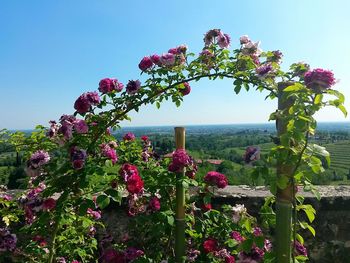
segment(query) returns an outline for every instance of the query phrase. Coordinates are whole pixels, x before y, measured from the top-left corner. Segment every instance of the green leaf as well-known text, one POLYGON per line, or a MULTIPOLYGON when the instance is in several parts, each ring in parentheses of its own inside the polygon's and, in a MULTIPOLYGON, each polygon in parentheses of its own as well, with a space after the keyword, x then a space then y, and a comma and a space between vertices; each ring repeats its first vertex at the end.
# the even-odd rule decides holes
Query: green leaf
POLYGON ((122 194, 121 192, 114 189, 109 189, 105 191, 106 194, 112 198, 115 202, 119 202, 120 203, 122 199, 122 194))
POLYGON ((252 239, 249 239, 245 240, 242 244, 242 249, 246 252, 250 252, 251 249, 253 244, 253 240, 252 239))
POLYGON ((315 236, 316 232, 314 228, 312 226, 308 225, 307 227, 308 229, 315 238, 315 236))
POLYGON ((229 248, 233 248, 233 247, 237 246, 238 242, 237 241, 233 239, 230 239, 226 242, 225 243, 229 248))
POLYGON ((105 166, 108 167, 113 167, 113 165, 112 161, 108 159, 108 160, 105 161, 105 166))
POLYGON ((236 94, 240 94, 239 93, 241 89, 241 86, 235 86, 234 90, 236 94))
POLYGON ((336 96, 340 102, 340 103, 344 103, 345 99, 344 95, 340 92, 336 90, 329 89, 328 91, 327 89, 327 94, 330 94, 336 96))
POLYGON ((173 226, 174 224, 174 217, 172 216, 167 216, 167 221, 170 226, 173 226))
POLYGON ((347 117, 347 111, 345 107, 344 108, 344 104, 343 106, 342 104, 337 107, 337 108, 341 110, 345 117, 347 117))
POLYGON ((305 121, 310 122, 311 122, 311 119, 308 118, 301 115, 298 115, 298 118, 305 121))
POLYGON ((321 103, 323 98, 323 94, 317 94, 315 97, 314 103, 317 105, 321 103))
POLYGON ((302 244, 304 244, 304 239, 303 238, 300 234, 296 233, 296 239, 302 244))
POLYGON ((298 91, 304 88, 304 86, 303 85, 299 83, 294 83, 296 84, 287 87, 282 91, 289 92, 294 91, 298 91))
POLYGON ((316 210, 310 205, 302 205, 298 206, 299 211, 300 209, 304 211, 306 214, 310 222, 313 222, 315 218, 316 210))
POLYGON ((108 196, 104 195, 101 195, 97 197, 96 201, 98 205, 101 209, 103 209, 108 206, 110 202, 110 198, 108 196))

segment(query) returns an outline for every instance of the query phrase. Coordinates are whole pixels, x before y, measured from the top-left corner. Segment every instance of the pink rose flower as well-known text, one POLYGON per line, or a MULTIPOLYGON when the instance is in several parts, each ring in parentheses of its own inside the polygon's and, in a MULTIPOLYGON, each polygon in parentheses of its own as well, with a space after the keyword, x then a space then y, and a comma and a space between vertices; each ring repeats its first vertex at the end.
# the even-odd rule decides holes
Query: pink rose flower
POLYGON ((100 219, 101 217, 101 212, 99 211, 95 211, 90 208, 87 209, 87 214, 94 218, 96 220, 100 219))
POLYGON ((139 194, 143 189, 144 183, 141 178, 138 174, 132 174, 132 175, 128 177, 126 184, 127 184, 127 189, 130 194, 139 194))
POLYGON ((129 94, 133 94, 137 93, 137 92, 141 87, 141 82, 138 80, 130 80, 127 85, 126 88, 127 93, 129 94))
POLYGON ((151 57, 147 56, 145 56, 141 61, 139 64, 139 66, 140 70, 145 71, 149 69, 153 66, 153 63, 151 57))
POLYGON ((74 125, 73 123, 75 131, 80 134, 83 134, 88 132, 89 128, 87 124, 84 120, 77 119, 76 121, 75 119, 74 125))
POLYGON ((246 35, 244 35, 240 37, 240 43, 241 45, 246 44, 249 42, 250 42, 250 40, 248 36, 246 35))
POLYGON ((123 164, 119 171, 120 176, 124 179, 125 183, 127 181, 130 176, 135 175, 139 175, 139 174, 138 170, 136 166, 128 163, 124 163, 126 164, 123 164))
POLYGON ((160 56, 156 54, 155 54, 150 57, 152 62, 157 65, 160 66, 161 66, 160 56))
POLYGON ((118 79, 104 78, 106 79, 102 79, 99 83, 99 91, 105 94, 115 91, 120 92, 123 88, 124 85, 117 80, 118 79))
POLYGON ((149 202, 149 204, 148 208, 152 211, 154 212, 160 210, 161 206, 160 201, 158 197, 152 197, 149 202))
POLYGON ((49 198, 44 201, 42 206, 44 210, 51 210, 55 208, 56 204, 56 200, 52 198, 49 198))
POLYGON ((126 133, 123 137, 123 140, 126 141, 132 141, 136 138, 134 134, 131 132, 126 133))
POLYGON ((160 61, 163 67, 164 66, 173 66, 175 63, 175 55, 171 53, 167 53, 163 54, 160 58, 160 61))
POLYGON ((207 238, 209 239, 205 240, 203 244, 204 252, 207 254, 218 250, 218 243, 216 239, 212 238, 207 238))
POLYGON ((94 106, 98 105, 100 102, 100 98, 97 92, 86 92, 79 96, 77 100, 75 101, 74 106, 74 107, 78 113, 82 114, 88 112, 93 104, 94 106))
POLYGON ((320 92, 327 89, 331 88, 336 82, 334 75, 332 71, 326 70, 319 68, 315 68, 317 69, 311 70, 306 72, 304 76, 305 83, 307 87, 317 92, 320 92))
POLYGON ((101 147, 102 154, 105 158, 106 157, 111 160, 114 165, 117 162, 118 158, 116 151, 113 147, 112 149, 109 144, 102 144, 101 147))
POLYGON ((39 151, 34 152, 30 158, 29 163, 30 168, 35 169, 40 167, 46 164, 50 161, 50 156, 47 151, 41 150, 37 150, 39 151))
POLYGON ((228 48, 230 45, 231 38, 230 37, 228 34, 219 34, 217 38, 218 44, 220 48, 228 48))
POLYGON ((218 172, 214 171, 209 171, 204 178, 204 180, 207 184, 215 186, 219 188, 224 188, 228 185, 228 181, 225 175, 222 174, 218 172))

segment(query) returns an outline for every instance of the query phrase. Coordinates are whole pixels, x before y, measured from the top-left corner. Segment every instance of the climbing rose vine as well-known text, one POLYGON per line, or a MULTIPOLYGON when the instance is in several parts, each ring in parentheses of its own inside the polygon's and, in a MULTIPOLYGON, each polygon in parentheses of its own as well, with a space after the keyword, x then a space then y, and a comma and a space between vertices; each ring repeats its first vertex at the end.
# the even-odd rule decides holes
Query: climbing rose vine
MULTIPOLYGON (((197 192, 186 197, 186 251, 184 256, 188 262, 232 262, 245 263, 274 262, 275 251, 269 236, 269 227, 274 228, 273 197, 262 207, 263 215, 260 226, 243 205, 217 207, 211 203, 217 191, 229 185, 225 175, 215 171, 209 171, 202 181, 196 181, 197 163, 184 149, 176 149, 169 158, 161 157, 153 150, 151 140, 145 135, 140 138, 129 132, 121 138, 116 138, 113 133, 121 121, 130 119, 128 115, 131 111, 139 111, 142 105, 154 104, 158 109, 162 102, 169 99, 178 106, 194 87, 193 82, 206 78, 212 80, 219 78, 232 79, 235 93, 254 88, 267 94, 267 99, 284 99, 293 101, 288 110, 279 109, 271 114, 270 119, 285 123, 286 128, 278 138, 273 138, 276 145, 266 157, 260 159, 260 150, 256 147, 248 147, 244 155, 244 161, 251 166, 254 162, 253 180, 262 178, 270 188, 273 195, 286 188, 302 185, 314 191, 309 181, 312 174, 322 172, 322 158, 329 162, 329 155, 322 147, 308 143, 308 136, 315 133, 316 122, 313 116, 322 107, 330 105, 339 108, 345 115, 344 96, 332 88, 336 81, 331 71, 320 69, 310 69, 309 65, 303 62, 292 64, 289 71, 284 72, 280 67, 283 55, 281 51, 261 51, 260 42, 251 40, 248 36, 237 37, 237 45, 229 35, 218 29, 213 29, 204 34, 204 48, 197 54, 191 53, 186 45, 178 45, 161 54, 145 55, 139 62, 141 77, 122 82, 113 77, 104 78, 97 84, 98 91, 89 91, 82 94, 74 102, 74 114, 65 114, 57 121, 49 121, 49 127, 40 126, 28 137, 19 132, 11 134, 8 141, 27 156, 28 190, 16 198, 1 194, 0 201, 4 215, 0 228, 0 258, 6 262, 124 262, 174 262, 175 186, 180 183, 187 188, 192 187, 197 192), (105 207, 118 206, 129 217, 124 227, 117 221, 112 224, 104 223, 105 207), (294 167, 291 177, 280 176, 276 178, 271 175, 271 169, 282 163, 294 167), (19 228, 25 238, 18 238, 19 228)), ((307 252, 300 234, 293 236, 293 257, 300 262, 307 260, 307 252)), ((294 204, 294 209, 306 212, 311 223, 314 212, 311 206, 302 204, 301 197, 294 204)), ((307 222, 293 220, 295 233, 301 228, 313 229, 307 222)))

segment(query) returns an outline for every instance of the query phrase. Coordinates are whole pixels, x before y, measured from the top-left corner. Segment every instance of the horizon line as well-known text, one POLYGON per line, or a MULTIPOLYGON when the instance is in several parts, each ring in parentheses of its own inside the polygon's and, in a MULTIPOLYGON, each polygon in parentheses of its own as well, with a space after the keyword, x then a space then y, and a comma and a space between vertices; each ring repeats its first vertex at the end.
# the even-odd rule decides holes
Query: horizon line
MULTIPOLYGON (((198 126, 222 126, 227 125, 225 126, 234 125, 273 125, 276 123, 274 122, 256 122, 248 123, 243 122, 245 123, 220 123, 214 124, 216 123, 200 124, 194 124, 174 125, 169 124, 163 125, 156 125, 158 124, 152 125, 137 125, 131 126, 125 125, 127 126, 121 126, 120 129, 127 128, 141 128, 162 127, 186 127, 191 126, 189 127, 198 126)), ((350 124, 350 121, 320 121, 316 123, 318 124, 322 124, 326 123, 333 124, 350 124)), ((0 128, 0 131, 4 129, 10 131, 30 131, 37 130, 34 128, 30 129, 26 128, 22 129, 0 128)))

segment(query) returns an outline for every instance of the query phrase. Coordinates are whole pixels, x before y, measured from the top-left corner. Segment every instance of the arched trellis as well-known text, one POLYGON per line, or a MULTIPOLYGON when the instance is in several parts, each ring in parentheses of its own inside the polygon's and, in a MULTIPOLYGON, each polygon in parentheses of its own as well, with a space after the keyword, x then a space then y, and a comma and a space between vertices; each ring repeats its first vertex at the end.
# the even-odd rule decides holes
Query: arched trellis
MULTIPOLYGON (((162 100, 171 94, 172 99, 178 105, 182 98, 178 95, 187 95, 190 82, 199 80, 203 78, 213 79, 220 78, 234 79, 235 92, 239 93, 242 87, 248 90, 251 86, 255 86, 259 91, 265 90, 269 92, 268 98, 278 98, 278 107, 271 117, 276 120, 277 138, 277 148, 282 147, 280 142, 290 131, 289 125, 291 119, 299 117, 309 123, 303 129, 302 145, 296 164, 289 164, 281 157, 277 164, 276 193, 276 235, 275 239, 276 257, 278 263, 290 262, 292 255, 291 251, 292 245, 292 227, 293 209, 296 205, 295 198, 296 193, 294 177, 300 165, 307 146, 308 137, 315 124, 312 115, 322 106, 319 101, 315 109, 301 109, 304 113, 299 116, 294 113, 299 110, 293 109, 293 104, 298 103, 303 108, 303 104, 310 104, 310 101, 321 100, 320 94, 327 93, 326 89, 334 83, 310 83, 308 90, 305 86, 304 74, 308 69, 308 65, 303 63, 295 64, 291 67, 292 71, 289 75, 281 72, 279 66, 282 55, 279 51, 267 52, 262 56, 258 44, 251 41, 245 36, 241 38, 241 49, 234 51, 235 57, 230 57, 227 48, 229 44, 229 37, 218 30, 211 30, 206 34, 204 39, 206 46, 197 59, 189 63, 187 51, 185 46, 179 46, 158 58, 154 56, 146 57, 140 62, 140 69, 152 76, 146 83, 153 91, 143 99, 138 100, 136 104, 130 104, 122 112, 115 115, 107 125, 107 127, 112 126, 131 110, 138 109, 142 104, 157 103, 157 108, 162 100), (167 64, 167 56, 173 57, 172 65, 167 64), (294 98, 291 92, 303 94, 294 98), (169 85, 165 87, 158 84, 162 81, 169 85), (259 60, 261 56, 266 58, 262 64, 259 60), (187 77, 182 73, 183 69, 188 71, 187 77), (155 77, 156 73, 165 79, 155 77), (196 68, 198 62, 201 63, 201 67, 196 68), (295 77, 299 77, 299 82, 294 80, 295 77), (169 75, 169 72, 175 72, 175 75, 169 75), (158 66, 158 71, 154 69, 158 66), (296 111, 291 113, 291 109, 296 111)), ((180 182, 177 187, 176 230, 177 228, 175 249, 177 262, 182 262, 185 251, 184 216, 184 190, 180 182)), ((183 128, 176 128, 177 148, 185 148, 184 140, 180 139, 183 132, 183 128)), ((339 100, 336 106, 346 113, 342 106, 342 95, 336 92, 329 93, 337 96, 339 100)), ((177 180, 180 181, 184 173, 180 173, 177 180)))
MULTIPOLYGON (((115 79, 105 79, 100 82, 99 89, 102 94, 102 100, 97 92, 90 92, 82 94, 75 103, 76 113, 85 117, 85 121, 91 124, 91 128, 88 133, 84 135, 84 142, 87 150, 85 153, 79 152, 79 159, 84 165, 84 154, 93 154, 97 145, 101 143, 100 138, 106 133, 106 129, 117 127, 120 121, 128 119, 127 113, 134 110, 138 111, 143 104, 155 103, 158 108, 163 100, 170 99, 179 107, 184 96, 190 92, 190 82, 206 78, 213 80, 220 78, 226 78, 233 79, 234 89, 237 94, 243 87, 247 90, 253 87, 260 91, 265 91, 269 93, 267 98, 278 100, 278 109, 270 115, 270 120, 276 120, 277 126, 276 148, 272 149, 269 158, 272 165, 276 159, 277 177, 267 180, 276 198, 276 235, 275 239, 276 259, 278 263, 290 263, 292 243, 292 208, 296 209, 295 194, 296 179, 300 183, 308 177, 298 170, 304 162, 317 171, 322 166, 313 158, 313 154, 322 154, 321 150, 316 147, 310 148, 308 141, 309 134, 313 133, 317 123, 313 118, 314 113, 324 106, 331 105, 337 107, 347 114, 343 105, 344 99, 342 94, 329 88, 335 83, 332 72, 317 69, 311 72, 306 63, 293 64, 288 72, 281 71, 280 66, 282 55, 279 51, 261 53, 258 42, 254 42, 244 35, 240 40, 241 48, 229 52, 230 37, 216 29, 209 31, 204 38, 205 46, 199 56, 191 59, 195 55, 187 52, 187 47, 183 45, 172 49, 160 56, 156 55, 143 58, 139 65, 143 73, 149 76, 142 87, 139 80, 128 81, 125 92, 121 92, 124 86, 115 79), (324 100, 323 94, 333 95, 337 98, 333 100, 324 100), (94 109, 101 109, 110 104, 112 109, 98 112, 94 109)), ((54 224, 52 238, 49 249, 50 253, 48 262, 52 263, 55 255, 56 236, 58 231, 64 204, 71 194, 78 192, 85 179, 83 175, 74 179, 71 186, 53 191, 62 192, 59 201, 59 205, 55 211, 54 224)), ((176 262, 182 262, 184 254, 184 190, 179 183, 178 192, 176 248, 176 262)), ((75 146, 78 142, 71 138, 72 130, 65 124, 70 121, 65 116, 61 121, 61 127, 52 126, 55 132, 61 133, 66 140, 67 147, 75 146)), ((267 178, 266 169, 259 169, 257 174, 267 178)), ((184 141, 178 140, 177 148, 184 148, 184 141)), ((178 180, 180 183, 184 173, 178 173, 178 180)), ((178 129, 176 135, 181 134, 182 130, 178 129)), ((66 162, 72 162, 71 156, 66 162)), ((51 182, 58 179, 54 177, 51 182)), ((294 232, 296 227, 294 219, 294 232)))

